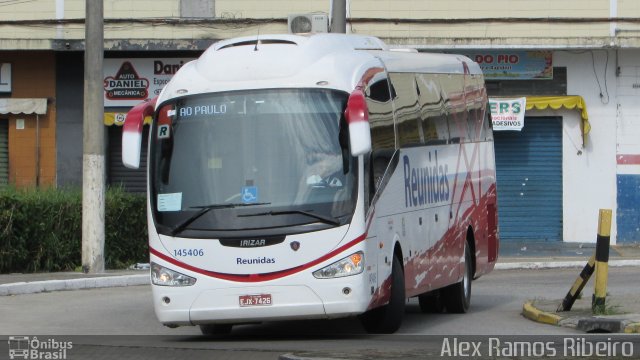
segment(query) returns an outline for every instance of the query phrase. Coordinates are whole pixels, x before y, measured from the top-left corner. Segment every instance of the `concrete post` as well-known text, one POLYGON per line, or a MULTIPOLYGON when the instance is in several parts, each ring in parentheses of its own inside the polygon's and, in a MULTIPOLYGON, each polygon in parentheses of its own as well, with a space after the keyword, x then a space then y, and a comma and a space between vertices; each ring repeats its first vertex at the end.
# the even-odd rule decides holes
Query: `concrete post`
POLYGON ((104 50, 103 39, 103 0, 86 0, 84 75, 83 161, 82 232, 82 268, 85 273, 104 273, 105 206, 105 146, 103 117, 104 112, 103 87, 103 55, 104 50))
POLYGON ((333 0, 332 7, 332 12, 330 28, 330 33, 346 33, 346 0, 333 0))

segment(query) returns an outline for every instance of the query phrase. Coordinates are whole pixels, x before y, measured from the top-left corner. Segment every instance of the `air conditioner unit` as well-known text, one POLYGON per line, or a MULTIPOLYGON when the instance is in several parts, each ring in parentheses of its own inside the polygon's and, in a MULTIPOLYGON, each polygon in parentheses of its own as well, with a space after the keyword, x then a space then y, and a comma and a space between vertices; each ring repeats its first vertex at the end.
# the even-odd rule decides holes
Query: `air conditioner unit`
POLYGON ((292 14, 288 16, 288 27, 289 33, 295 34, 298 33, 324 33, 328 32, 328 15, 319 13, 314 14, 292 14))

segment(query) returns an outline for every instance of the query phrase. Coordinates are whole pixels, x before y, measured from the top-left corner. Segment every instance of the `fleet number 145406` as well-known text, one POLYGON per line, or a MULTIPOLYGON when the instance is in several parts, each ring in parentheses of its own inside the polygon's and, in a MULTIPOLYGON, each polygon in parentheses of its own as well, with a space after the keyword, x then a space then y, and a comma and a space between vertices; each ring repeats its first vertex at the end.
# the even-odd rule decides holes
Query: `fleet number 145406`
POLYGON ((177 257, 199 257, 204 256, 204 249, 192 248, 186 249, 188 248, 183 248, 181 249, 174 249, 174 256, 177 257))

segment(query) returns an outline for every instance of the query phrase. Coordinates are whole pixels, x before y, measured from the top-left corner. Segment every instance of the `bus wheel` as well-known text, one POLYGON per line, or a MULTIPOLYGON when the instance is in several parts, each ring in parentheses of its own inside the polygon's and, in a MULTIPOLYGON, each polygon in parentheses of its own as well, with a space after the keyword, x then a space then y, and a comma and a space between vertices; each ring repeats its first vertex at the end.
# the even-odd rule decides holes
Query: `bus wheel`
POLYGON ((440 290, 435 290, 418 296, 419 304, 422 313, 443 313, 444 307, 440 290))
POLYGON ((230 334, 233 325, 231 324, 209 324, 205 325, 200 325, 200 329, 203 335, 226 335, 230 334))
POLYGON ((472 264, 471 251, 466 241, 465 243, 464 258, 464 272, 463 279, 458 283, 451 285, 443 290, 445 298, 447 311, 451 313, 465 313, 469 310, 471 294, 472 269, 471 264, 472 264))
POLYGON ((360 320, 365 330, 369 333, 376 333, 389 334, 393 333, 399 329, 403 319, 406 299, 405 294, 404 274, 400 260, 394 255, 392 267, 392 275, 391 294, 389 302, 387 305, 371 310, 361 315, 360 320))

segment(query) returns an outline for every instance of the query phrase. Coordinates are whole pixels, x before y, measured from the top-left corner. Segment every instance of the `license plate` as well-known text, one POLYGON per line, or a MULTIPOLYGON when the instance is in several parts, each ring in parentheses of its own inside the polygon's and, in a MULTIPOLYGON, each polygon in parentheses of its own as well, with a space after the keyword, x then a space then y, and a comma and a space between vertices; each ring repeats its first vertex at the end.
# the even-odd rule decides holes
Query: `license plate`
POLYGON ((239 297, 239 303, 240 307, 259 306, 268 306, 272 305, 272 298, 271 294, 260 294, 256 295, 243 295, 239 297))

